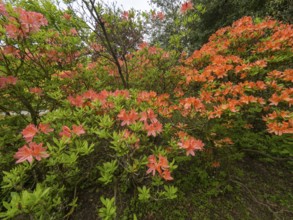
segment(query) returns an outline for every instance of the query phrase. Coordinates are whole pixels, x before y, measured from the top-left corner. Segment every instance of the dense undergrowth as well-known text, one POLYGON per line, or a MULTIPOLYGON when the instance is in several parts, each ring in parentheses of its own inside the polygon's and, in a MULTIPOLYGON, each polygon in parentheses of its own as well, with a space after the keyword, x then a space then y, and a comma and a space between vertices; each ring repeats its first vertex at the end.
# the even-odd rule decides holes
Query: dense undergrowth
MULTIPOLYGON (((0 55, 0 108, 3 113, 0 117, 0 142, 1 194, 0 217, 4 219, 259 219, 289 219, 293 217, 292 167, 293 143, 293 117, 292 113, 293 95, 293 80, 292 59, 293 33, 292 26, 269 18, 261 19, 245 17, 218 31, 210 37, 209 42, 191 54, 180 53, 141 43, 134 49, 118 57, 108 53, 114 47, 110 43, 105 46, 100 45, 78 17, 58 10, 51 4, 34 5, 36 12, 0 3, 1 46, 0 55), (56 18, 48 16, 56 10, 56 18)), ((121 27, 138 28, 133 24, 134 14, 124 12, 114 18, 122 32, 126 30, 121 27)), ((104 21, 97 17, 100 27, 97 32, 106 34, 104 21)), ((110 14, 105 19, 111 21, 114 15, 110 14)))

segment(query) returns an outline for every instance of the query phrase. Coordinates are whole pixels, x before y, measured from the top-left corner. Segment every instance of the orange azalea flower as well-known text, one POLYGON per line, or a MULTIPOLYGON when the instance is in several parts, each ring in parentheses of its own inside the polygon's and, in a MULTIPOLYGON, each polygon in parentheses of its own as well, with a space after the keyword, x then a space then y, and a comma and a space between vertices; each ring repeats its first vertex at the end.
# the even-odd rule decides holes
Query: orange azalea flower
POLYGON ((223 111, 221 107, 222 106, 214 106, 214 111, 208 113, 208 117, 209 119, 216 118, 220 118, 223 113, 223 111))
POLYGON ((14 156, 15 159, 19 159, 15 162, 18 163, 20 163, 25 161, 26 160, 30 163, 32 163, 33 159, 32 152, 32 150, 25 145, 23 147, 18 149, 18 151, 14 156))
POLYGON ((204 90, 200 92, 200 96, 201 100, 206 102, 207 103, 212 103, 210 102, 214 100, 213 99, 212 92, 209 92, 204 90))
POLYGON ((186 132, 180 131, 176 133, 178 134, 177 135, 179 138, 184 140, 184 138, 187 138, 189 136, 186 132))
POLYGON ((85 134, 85 130, 83 129, 82 125, 76 126, 78 125, 73 125, 72 128, 72 133, 76 134, 78 136, 82 135, 80 134, 85 134))
POLYGON ((122 14, 122 18, 126 20, 130 19, 129 18, 129 12, 128 11, 124 11, 122 14))
POLYGON ((62 126, 62 130, 59 134, 59 136, 63 137, 67 137, 70 138, 71 136, 71 132, 70 128, 66 126, 62 126))
POLYGON ((31 124, 29 124, 29 126, 28 124, 24 130, 23 128, 22 134, 24 138, 28 143, 32 141, 33 137, 35 136, 38 131, 38 130, 35 125, 31 124))
POLYGON ((281 78, 282 76, 282 72, 276 70, 272 70, 274 71, 268 73, 267 75, 271 78, 281 78))
POLYGON ((38 126, 39 130, 44 133, 47 134, 55 130, 51 128, 50 128, 49 124, 44 124, 40 123, 38 126))
POLYGON ((284 133, 291 133, 293 132, 289 128, 289 123, 287 122, 280 123, 276 122, 271 122, 273 123, 268 123, 267 125, 268 129, 267 129, 269 133, 273 133, 280 136, 281 135, 284 133))
POLYGON ((118 119, 122 121, 121 126, 129 125, 135 123, 138 118, 139 118, 138 114, 133 108, 130 112, 126 112, 124 108, 123 110, 121 110, 117 117, 118 117, 118 119))
POLYGON ((203 150, 203 148, 205 144, 200 140, 198 140, 192 137, 188 137, 187 139, 180 139, 182 140, 178 143, 179 147, 186 150, 186 154, 187 156, 190 155, 195 156, 194 150, 203 150))
POLYGON ((193 97, 188 97, 190 98, 185 98, 180 100, 180 105, 186 110, 190 110, 192 106, 196 111, 202 112, 201 111, 205 109, 205 108, 200 99, 193 97))
POLYGON ((257 98, 253 96, 245 96, 245 95, 241 97, 240 100, 241 103, 246 104, 252 103, 255 102, 253 103, 257 102, 257 98))
POLYGON ((37 87, 34 87, 29 89, 30 93, 33 93, 40 96, 41 95, 42 95, 43 90, 41 88, 37 87))
POLYGON ((267 62, 264 60, 259 60, 254 63, 252 64, 255 66, 257 66, 263 68, 267 66, 267 62))
POLYGON ((186 2, 181 5, 181 9, 180 10, 182 14, 183 12, 183 14, 187 12, 189 10, 193 8, 193 3, 191 1, 187 1, 189 2, 186 2))
MULTIPOLYGON (((169 168, 168 162, 167 158, 160 155, 159 156, 159 164, 162 170, 165 170, 169 168)), ((160 170, 160 172, 158 171, 160 174, 161 172, 160 170)))
POLYGON ((249 129, 253 128, 253 125, 251 124, 245 124, 243 127, 247 129, 249 129))
POLYGON ((137 97, 137 101, 140 103, 141 102, 149 102, 151 99, 156 97, 157 95, 157 93, 153 91, 148 92, 144 91, 143 91, 139 93, 137 97))
POLYGON ((0 89, 4 88, 8 85, 10 85, 8 84, 14 85, 16 84, 18 80, 17 78, 12 76, 7 76, 9 77, 0 77, 0 89))
POLYGON ((81 136, 80 135, 85 133, 85 131, 82 126, 83 125, 76 126, 78 125, 73 125, 72 127, 72 131, 68 126, 64 126, 63 125, 62 130, 59 134, 59 136, 63 137, 67 137, 70 138, 72 134, 76 134, 77 136, 81 136))
POLYGON ((293 69, 288 69, 284 71, 283 75, 283 79, 290 82, 293 82, 293 69))
POLYGON ((147 112, 141 112, 140 115, 140 121, 147 123, 147 121, 148 117, 147 112))
POLYGON ((221 139, 217 142, 224 144, 231 145, 235 143, 230 139, 232 138, 227 137, 222 139, 221 139))
POLYGON ((291 93, 290 95, 290 91, 288 88, 287 90, 283 90, 280 96, 280 99, 283 101, 289 102, 293 99, 290 97, 291 93))
POLYGON ((166 180, 173 180, 173 179, 170 174, 168 162, 167 158, 163 156, 159 155, 159 159, 157 163, 156 156, 154 155, 150 155, 148 158, 148 162, 147 167, 149 167, 148 171, 147 169, 147 174, 152 173, 153 177, 155 175, 156 171, 158 172, 160 176, 166 180))
POLYGON ((141 112, 141 116, 140 121, 142 121, 146 123, 148 119, 152 122, 156 122, 157 120, 156 116, 157 118, 157 116, 152 109, 149 109, 145 112, 141 112))
POLYGON ((277 118, 278 116, 278 114, 275 110, 273 113, 266 115, 268 116, 263 117, 263 119, 264 121, 273 120, 277 118))
POLYGON ((144 127, 147 132, 148 132, 147 135, 148 136, 152 136, 156 137, 156 135, 162 132, 162 124, 158 121, 157 121, 153 122, 153 123, 149 125, 146 122, 144 126, 144 127))
POLYGON ((162 20, 166 17, 165 16, 163 12, 157 12, 156 14, 155 10, 153 13, 152 11, 152 19, 157 19, 162 20))
POLYGON ((231 112, 235 112, 234 113, 239 111, 240 110, 236 109, 236 106, 239 105, 239 101, 234 99, 228 99, 228 108, 231 112))
POLYGON ((171 173, 169 170, 164 170, 161 176, 163 176, 161 177, 168 181, 171 180, 173 180, 173 176, 172 178, 171 173))
POLYGON ((211 166, 215 168, 221 167, 220 166, 220 162, 216 161, 212 162, 212 165, 211 166))
POLYGON ((98 99, 99 98, 98 94, 93 90, 91 89, 83 93, 82 98, 92 100, 90 101, 94 101, 98 99))
POLYGON ((18 149, 18 153, 17 151, 14 156, 17 159, 16 163, 20 163, 25 161, 26 160, 30 163, 32 163, 34 158, 39 161, 43 158, 45 158, 49 157, 49 155, 46 151, 46 150, 47 149, 42 147, 43 143, 37 144, 35 142, 31 142, 30 144, 29 142, 29 147, 26 145, 25 145, 21 148, 18 149))
POLYGON ((262 81, 257 81, 255 85, 257 89, 263 90, 267 88, 266 84, 262 81))
POLYGON ((81 96, 76 96, 75 98, 71 96, 70 96, 67 98, 71 105, 79 107, 82 107, 84 102, 83 97, 81 96))
POLYGON ((66 13, 64 13, 63 16, 66 20, 70 20, 71 19, 71 15, 66 13))
POLYGON ((274 105, 277 106, 278 104, 281 100, 281 99, 275 92, 269 100, 271 102, 270 105, 274 105))

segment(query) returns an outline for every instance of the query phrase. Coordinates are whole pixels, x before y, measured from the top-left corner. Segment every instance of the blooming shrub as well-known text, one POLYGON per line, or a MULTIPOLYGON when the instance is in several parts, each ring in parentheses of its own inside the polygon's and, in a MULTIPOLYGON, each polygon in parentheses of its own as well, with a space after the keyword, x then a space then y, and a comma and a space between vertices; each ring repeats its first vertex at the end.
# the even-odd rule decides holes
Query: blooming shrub
MULTIPOLYGON (((42 14, 0 4, 1 38, 4 46, 0 51, 1 74, 0 79, 0 94, 7 99, 0 101, 0 109, 7 114, 1 118, 0 126, 6 133, 0 141, 0 156, 4 158, 0 165, 4 167, 1 192, 3 196, 0 217, 6 219, 22 215, 45 219, 51 216, 56 219, 67 218, 78 204, 78 194, 85 188, 100 188, 103 195, 113 199, 101 197, 103 207, 99 209, 99 216, 107 220, 107 212, 111 217, 124 210, 117 210, 120 198, 128 196, 127 201, 155 201, 176 198, 182 182, 187 179, 186 173, 197 172, 199 180, 206 183, 210 172, 216 169, 230 170, 232 162, 242 157, 239 151, 253 139, 263 141, 262 134, 272 140, 270 152, 293 155, 286 144, 280 153, 276 144, 280 142, 279 135, 285 143, 293 134, 292 102, 293 98, 292 81, 292 26, 272 20, 253 21, 251 17, 245 17, 235 22, 232 26, 218 30, 202 48, 189 56, 182 54, 180 58, 174 51, 164 51, 160 48, 143 44, 140 49, 127 56, 128 67, 121 63, 121 68, 128 68, 129 83, 134 89, 121 90, 117 85, 119 76, 112 64, 102 57, 95 60, 81 55, 92 50, 81 47, 82 42, 78 35, 79 31, 65 24, 73 19, 69 14, 62 14, 58 21, 63 29, 56 31, 42 14), (23 110, 27 110, 30 115, 19 114, 23 110), (10 115, 11 110, 19 115, 10 115)), ((182 15, 193 8, 192 2, 185 2, 181 9, 182 15)), ((92 43, 94 50, 104 50, 101 46, 92 43)), ((124 12, 121 19, 128 20, 130 15, 124 12)))
MULTIPOLYGON (((210 41, 199 50, 194 52, 191 56, 186 58, 178 69, 183 76, 184 91, 188 94, 194 91, 193 95, 199 98, 199 103, 206 107, 204 114, 210 119, 223 118, 241 115, 245 118, 250 119, 249 123, 254 127, 261 124, 266 124, 268 132, 278 135, 287 134, 292 134, 292 117, 289 110, 292 104, 292 70, 290 66, 290 58, 292 51, 292 25, 281 24, 276 21, 267 19, 263 21, 254 22, 251 17, 245 17, 235 22, 231 27, 222 28, 210 37, 210 41), (258 122, 262 118, 265 123, 258 122), (198 88, 192 91, 192 87, 198 88)), ((185 105, 185 110, 189 107, 185 105)), ((262 127, 257 130, 264 129, 262 127)))

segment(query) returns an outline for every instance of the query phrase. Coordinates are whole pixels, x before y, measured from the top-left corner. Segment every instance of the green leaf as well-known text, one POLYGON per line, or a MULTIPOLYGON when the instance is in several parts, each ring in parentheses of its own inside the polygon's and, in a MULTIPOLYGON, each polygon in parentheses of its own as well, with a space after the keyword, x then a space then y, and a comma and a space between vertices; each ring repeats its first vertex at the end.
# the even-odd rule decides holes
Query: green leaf
POLYGON ((150 189, 146 188, 146 186, 144 186, 141 188, 139 187, 137 188, 139 193, 138 195, 138 199, 141 201, 147 201, 150 197, 150 189))

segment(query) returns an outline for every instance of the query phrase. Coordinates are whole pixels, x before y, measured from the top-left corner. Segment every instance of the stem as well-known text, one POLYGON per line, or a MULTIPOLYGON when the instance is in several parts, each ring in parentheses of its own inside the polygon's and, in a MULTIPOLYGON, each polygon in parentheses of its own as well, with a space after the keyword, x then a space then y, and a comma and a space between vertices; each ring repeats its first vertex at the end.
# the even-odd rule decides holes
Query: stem
POLYGON ((89 1, 83 0, 83 2, 86 6, 92 16, 96 22, 101 28, 106 41, 106 45, 105 45, 109 51, 110 55, 112 56, 114 60, 114 64, 115 64, 118 70, 119 75, 125 88, 128 88, 128 83, 125 79, 124 75, 116 53, 115 54, 114 48, 113 48, 109 39, 109 37, 105 27, 105 24, 97 11, 95 7, 95 0, 91 0, 89 1))

